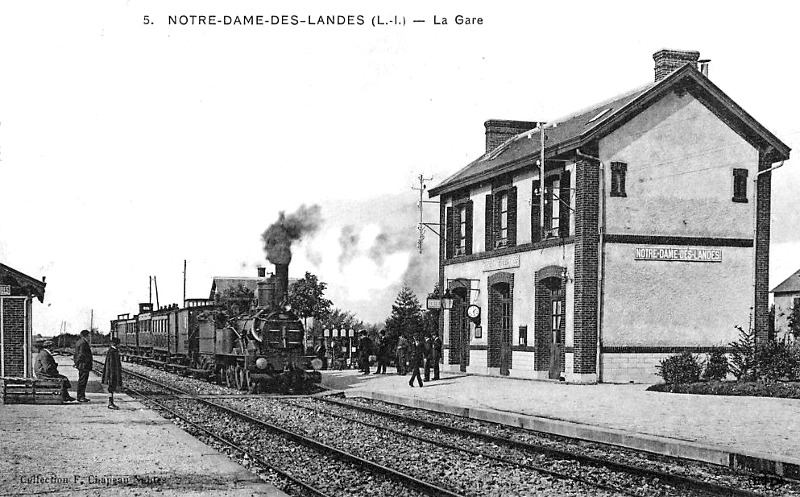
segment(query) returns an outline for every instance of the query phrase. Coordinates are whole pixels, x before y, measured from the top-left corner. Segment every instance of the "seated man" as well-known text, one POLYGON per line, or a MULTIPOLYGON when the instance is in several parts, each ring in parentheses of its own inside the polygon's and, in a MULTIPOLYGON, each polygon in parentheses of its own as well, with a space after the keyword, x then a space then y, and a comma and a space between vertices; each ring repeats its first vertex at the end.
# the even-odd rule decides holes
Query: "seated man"
POLYGON ((34 367, 34 372, 37 378, 50 378, 62 380, 62 390, 61 394, 63 402, 72 402, 76 400, 68 394, 68 388, 72 387, 66 376, 59 374, 57 364, 53 358, 48 348, 52 346, 53 342, 49 340, 45 340, 39 344, 39 352, 35 360, 34 367))

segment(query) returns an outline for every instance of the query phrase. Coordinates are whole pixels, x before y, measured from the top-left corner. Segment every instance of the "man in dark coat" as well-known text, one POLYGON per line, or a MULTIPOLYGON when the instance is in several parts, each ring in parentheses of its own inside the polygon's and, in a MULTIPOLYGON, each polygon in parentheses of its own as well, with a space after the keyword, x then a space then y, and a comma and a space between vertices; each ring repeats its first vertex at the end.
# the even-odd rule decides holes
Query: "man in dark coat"
POLYGON ((433 335, 432 341, 433 371, 434 375, 433 380, 440 380, 440 372, 439 363, 442 356, 442 341, 438 333, 433 335))
POLYGON ((361 330, 358 342, 358 351, 360 364, 363 374, 370 374, 370 370, 369 357, 372 351, 372 341, 367 335, 366 330, 361 330))
POLYGON ((101 383, 108 385, 109 399, 108 408, 115 410, 119 409, 114 403, 114 393, 120 389, 123 385, 122 376, 122 368, 119 353, 117 348, 119 343, 119 339, 114 337, 106 355, 101 383))
POLYGON ((407 360, 409 347, 409 343, 405 335, 401 334, 398 340, 396 351, 397 357, 397 373, 400 375, 405 375, 407 372, 407 360))
POLYGON ((420 369, 423 365, 424 357, 424 346, 421 342, 418 336, 415 336, 410 347, 410 367, 412 370, 412 376, 409 382, 409 384, 412 388, 415 377, 418 381, 420 387, 423 387, 423 381, 421 375, 420 369))
POLYGON ((89 341, 90 333, 88 330, 81 330, 79 340, 75 343, 74 362, 74 366, 79 372, 79 376, 77 390, 77 398, 78 402, 89 402, 85 395, 85 390, 88 382, 89 374, 92 368, 93 362, 93 358, 89 341))
POLYGON ((432 366, 433 360, 433 351, 432 338, 429 336, 425 336, 423 340, 424 352, 424 378, 425 382, 430 382, 430 371, 432 366))
POLYGON ((58 372, 58 367, 56 362, 53 358, 49 348, 53 345, 52 341, 48 340, 39 344, 39 351, 34 363, 34 372, 37 378, 50 378, 62 380, 61 397, 64 402, 72 402, 76 400, 69 395, 68 389, 72 386, 66 376, 62 375, 58 372))
POLYGON ((379 335, 377 346, 376 345, 377 351, 376 355, 377 365, 376 374, 381 374, 386 373, 386 366, 389 361, 388 354, 385 352, 389 345, 385 335, 385 331, 382 330, 379 335))

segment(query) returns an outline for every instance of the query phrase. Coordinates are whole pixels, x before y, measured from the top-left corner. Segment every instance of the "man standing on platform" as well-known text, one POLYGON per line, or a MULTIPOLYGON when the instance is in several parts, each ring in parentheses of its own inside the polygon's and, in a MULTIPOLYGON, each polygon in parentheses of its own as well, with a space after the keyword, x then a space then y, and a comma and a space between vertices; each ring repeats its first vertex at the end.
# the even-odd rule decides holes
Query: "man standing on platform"
POLYGON ((49 350, 54 342, 47 340, 39 344, 39 351, 34 363, 34 372, 37 378, 50 378, 62 380, 61 395, 63 402, 72 402, 76 400, 69 395, 68 389, 72 386, 66 376, 59 374, 58 367, 49 350))
POLYGON ((114 337, 106 355, 102 378, 101 382, 108 385, 109 399, 108 408, 114 410, 120 409, 114 404, 114 393, 122 387, 122 368, 119 353, 117 348, 119 343, 119 339, 114 337))
POLYGON ((78 402, 89 402, 85 395, 85 390, 88 382, 89 374, 92 368, 93 362, 93 358, 89 340, 90 332, 84 329, 80 333, 80 339, 75 343, 74 362, 74 366, 79 372, 79 376, 77 388, 77 398, 78 402))
POLYGON ((442 341, 438 333, 435 333, 432 338, 433 372, 433 380, 440 380, 440 373, 439 362, 442 356, 442 341))
POLYGON ((369 357, 372 352, 372 341, 367 335, 366 330, 361 330, 359 339, 358 340, 358 352, 361 369, 364 375, 370 374, 370 368, 369 357))

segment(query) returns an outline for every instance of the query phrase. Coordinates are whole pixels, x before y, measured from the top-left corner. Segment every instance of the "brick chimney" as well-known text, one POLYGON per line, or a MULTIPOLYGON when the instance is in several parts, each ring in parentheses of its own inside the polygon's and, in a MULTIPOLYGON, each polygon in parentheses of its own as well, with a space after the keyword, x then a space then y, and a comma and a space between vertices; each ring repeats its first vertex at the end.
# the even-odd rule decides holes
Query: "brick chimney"
POLYGON ((700 56, 700 53, 696 51, 687 51, 663 49, 653 54, 653 58, 655 62, 655 81, 658 82, 674 71, 684 66, 685 64, 690 63, 696 66, 700 56))
POLYGON ((489 152, 513 136, 536 128, 538 122, 504 120, 487 120, 484 124, 486 130, 485 134, 486 140, 486 152, 489 152))

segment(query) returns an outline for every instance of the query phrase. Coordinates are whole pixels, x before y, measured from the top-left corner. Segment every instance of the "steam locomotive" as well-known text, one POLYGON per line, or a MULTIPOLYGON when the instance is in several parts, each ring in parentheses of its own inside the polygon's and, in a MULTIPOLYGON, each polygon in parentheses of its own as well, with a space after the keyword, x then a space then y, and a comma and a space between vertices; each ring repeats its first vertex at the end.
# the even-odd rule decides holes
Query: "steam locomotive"
POLYGON ((231 315, 219 301, 201 299, 188 299, 182 309, 175 304, 153 310, 152 303, 140 303, 138 315, 122 314, 111 322, 111 331, 120 339, 120 352, 124 359, 141 362, 182 373, 206 377, 226 386, 257 392, 264 391, 297 393, 311 389, 320 379, 319 373, 306 373, 311 368, 313 357, 305 356, 303 324, 288 304, 288 264, 275 264, 275 273, 267 278, 260 267, 257 285, 257 305, 242 313, 231 315))

